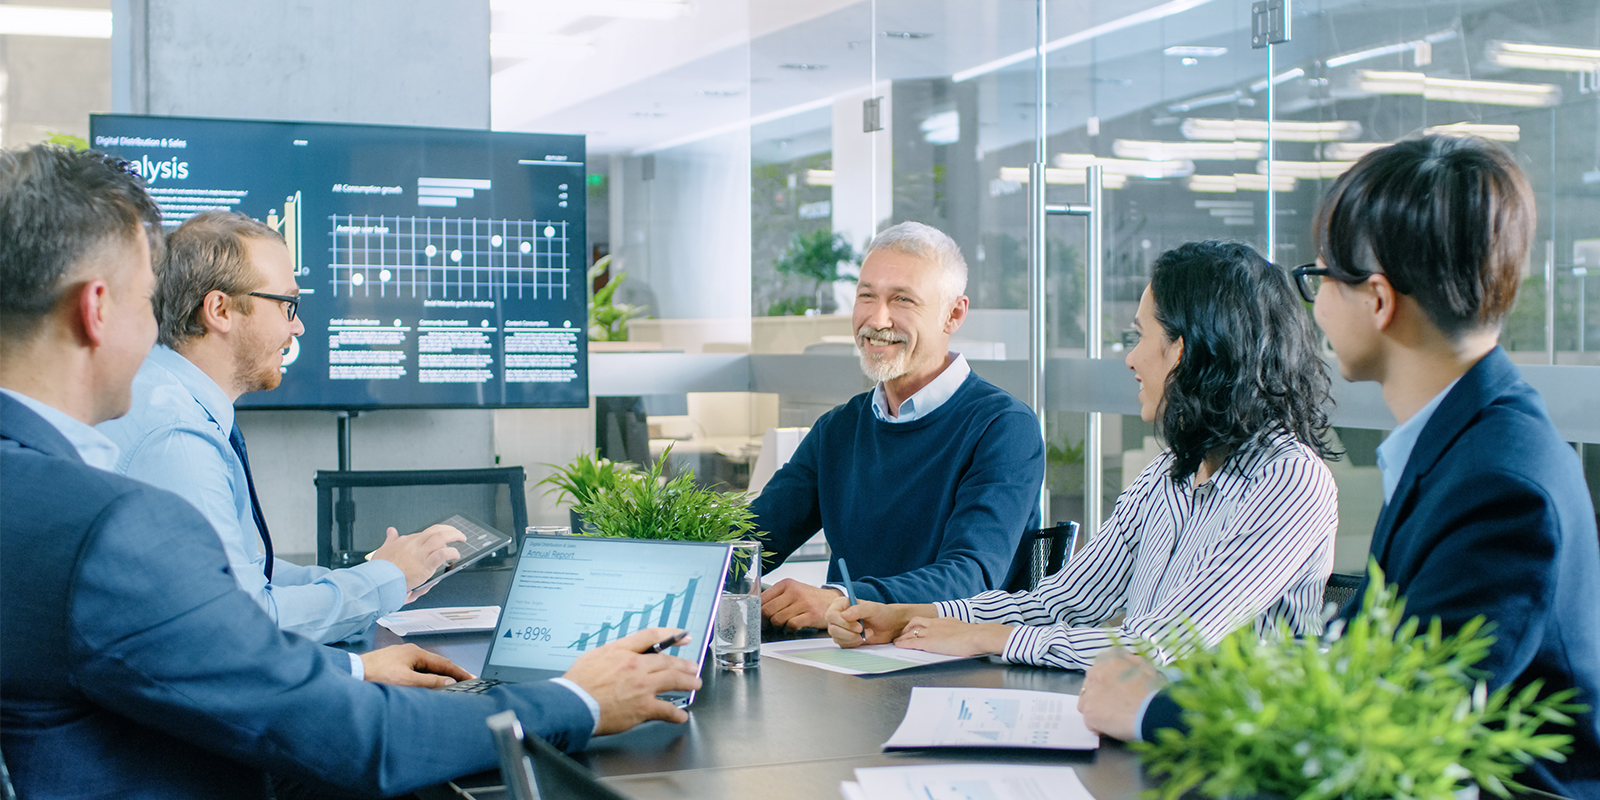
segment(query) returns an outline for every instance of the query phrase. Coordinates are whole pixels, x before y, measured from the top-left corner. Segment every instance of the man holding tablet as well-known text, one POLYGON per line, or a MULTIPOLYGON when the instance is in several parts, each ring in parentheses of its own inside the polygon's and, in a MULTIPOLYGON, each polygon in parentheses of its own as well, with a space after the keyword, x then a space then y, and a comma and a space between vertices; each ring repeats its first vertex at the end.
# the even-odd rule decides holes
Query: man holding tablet
POLYGON ((339 570, 302 566, 273 557, 271 541, 253 481, 243 437, 235 420, 234 402, 245 393, 275 389, 281 380, 282 353, 304 329, 296 314, 299 290, 283 238, 262 223, 233 212, 205 212, 188 220, 168 236, 165 258, 159 263, 153 304, 159 328, 158 341, 134 379, 132 408, 127 415, 98 426, 122 451, 114 467, 119 473, 180 495, 203 513, 221 538, 236 580, 284 629, 320 642, 334 642, 361 633, 382 616, 400 608, 440 565, 461 555, 449 544, 466 538, 454 527, 439 525, 414 535, 400 537, 394 527, 367 563, 339 570))

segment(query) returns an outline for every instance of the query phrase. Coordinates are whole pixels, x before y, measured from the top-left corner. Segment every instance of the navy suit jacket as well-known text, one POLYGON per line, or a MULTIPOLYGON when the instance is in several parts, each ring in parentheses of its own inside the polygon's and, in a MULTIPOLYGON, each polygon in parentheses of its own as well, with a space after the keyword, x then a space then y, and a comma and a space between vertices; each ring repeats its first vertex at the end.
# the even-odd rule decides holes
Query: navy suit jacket
MULTIPOLYGON (((1503 350, 1497 347, 1470 369, 1443 400, 1422 430, 1391 499, 1380 513, 1370 552, 1406 601, 1406 612, 1425 620, 1438 616, 1447 635, 1478 614, 1493 622, 1495 643, 1478 668, 1489 672, 1491 689, 1543 679, 1546 692, 1573 687, 1591 710, 1576 716, 1574 749, 1565 763, 1539 761, 1516 778, 1530 787, 1574 798, 1600 798, 1600 553, 1593 506, 1577 456, 1555 430, 1536 391, 1525 382, 1503 350)), ((1178 727, 1178 708, 1164 693, 1151 703, 1141 732, 1149 740, 1160 727, 1178 727)), ((1357 614, 1367 586, 1365 580, 1343 615, 1357 614)))
POLYGON ((501 687, 481 696, 392 687, 353 679, 347 654, 281 631, 232 578, 218 538, 200 514, 176 495, 85 465, 61 433, 23 405, 0 394, 0 745, 21 798, 199 798, 264 796, 266 772, 373 794, 394 794, 493 767, 498 759, 484 718, 500 709, 513 708, 529 730, 570 751, 586 746, 593 722, 583 702, 570 690, 548 683, 501 687))

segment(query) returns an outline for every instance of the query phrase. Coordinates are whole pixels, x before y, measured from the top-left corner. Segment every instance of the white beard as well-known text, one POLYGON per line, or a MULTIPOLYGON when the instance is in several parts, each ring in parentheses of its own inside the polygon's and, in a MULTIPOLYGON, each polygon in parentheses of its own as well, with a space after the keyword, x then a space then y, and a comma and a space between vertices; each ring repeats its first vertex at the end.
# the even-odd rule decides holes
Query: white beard
MULTIPOLYGON (((890 381, 902 376, 910 371, 910 349, 902 348, 897 355, 890 357, 870 354, 863 345, 860 360, 861 370, 872 380, 880 383, 890 381)), ((875 329, 864 325, 857 333, 858 345, 865 344, 860 341, 876 335, 903 343, 907 340, 905 336, 886 329, 875 329)))

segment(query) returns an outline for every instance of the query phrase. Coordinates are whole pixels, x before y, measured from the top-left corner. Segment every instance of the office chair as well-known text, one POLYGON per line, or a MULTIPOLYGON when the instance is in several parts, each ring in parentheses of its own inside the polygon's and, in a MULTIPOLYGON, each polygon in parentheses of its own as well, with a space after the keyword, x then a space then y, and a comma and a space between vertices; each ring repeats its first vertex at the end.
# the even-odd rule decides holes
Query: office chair
POLYGON ((1364 579, 1362 575, 1331 573, 1325 588, 1324 603, 1332 603, 1336 605, 1335 616, 1341 613, 1355 597, 1356 593, 1364 579))
POLYGON ((1007 592, 1014 592, 1030 590, 1046 577, 1054 574, 1066 565, 1076 550, 1080 526, 1078 522, 1058 522, 1056 526, 1030 531, 1023 535, 1004 587, 1007 592))
MULTIPOLYGON (((485 720, 492 732, 499 755, 505 800, 626 800, 622 795, 600 783, 594 775, 539 737, 526 738, 515 711, 507 710, 490 716, 485 720)), ((488 799, 489 794, 481 790, 474 790, 471 797, 488 799)))
POLYGON ((517 538, 528 525, 524 469, 520 467, 486 469, 397 471, 317 471, 315 479, 318 498, 317 564, 334 569, 362 563, 363 555, 382 544, 386 527, 394 526, 403 534, 412 533, 456 513, 467 514, 517 538))

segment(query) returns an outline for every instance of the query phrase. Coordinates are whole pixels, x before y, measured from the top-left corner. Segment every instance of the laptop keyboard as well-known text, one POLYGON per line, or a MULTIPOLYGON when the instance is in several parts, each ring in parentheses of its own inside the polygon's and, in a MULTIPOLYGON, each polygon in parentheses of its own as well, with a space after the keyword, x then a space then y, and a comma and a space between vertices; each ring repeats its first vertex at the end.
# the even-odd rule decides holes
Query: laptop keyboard
POLYGON ((497 679, 478 678, 465 681, 461 681, 444 687, 440 687, 439 691, 461 692, 479 694, 483 693, 495 686, 501 685, 506 682, 497 679))

